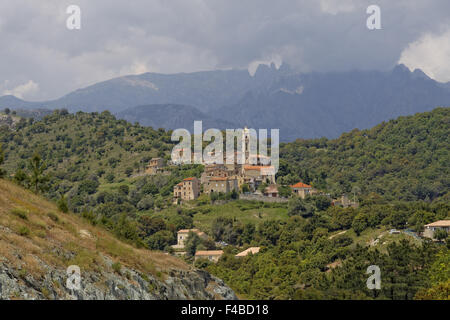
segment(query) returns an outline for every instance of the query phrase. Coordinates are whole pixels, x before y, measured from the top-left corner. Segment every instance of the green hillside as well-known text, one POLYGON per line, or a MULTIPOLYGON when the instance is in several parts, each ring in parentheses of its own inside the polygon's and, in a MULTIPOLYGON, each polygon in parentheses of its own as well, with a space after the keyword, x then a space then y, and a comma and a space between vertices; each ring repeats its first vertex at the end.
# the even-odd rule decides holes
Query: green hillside
POLYGON ((296 182, 299 178, 306 183, 311 183, 318 188, 337 194, 344 192, 350 193, 355 187, 359 194, 375 193, 381 195, 388 200, 431 200, 442 197, 449 201, 448 193, 450 189, 450 108, 438 108, 431 112, 420 113, 413 116, 403 117, 378 125, 371 129, 361 131, 356 129, 348 133, 342 134, 340 138, 333 140, 322 139, 306 140, 298 140, 292 143, 283 144, 280 151, 281 158, 280 163, 279 182, 296 182))
MULTIPOLYGON (((89 223, 111 231, 118 237, 138 247, 173 252, 171 245, 176 243, 176 230, 197 227, 209 235, 211 240, 190 239, 191 250, 218 249, 216 242, 226 242, 225 254, 215 266, 203 260, 195 264, 221 278, 242 297, 268 299, 371 299, 446 298, 449 284, 448 245, 419 239, 410 234, 423 230, 424 225, 433 221, 450 218, 449 191, 449 154, 450 108, 438 108, 431 112, 402 117, 363 131, 354 130, 336 139, 299 140, 281 145, 278 184, 287 184, 302 181, 334 196, 349 192, 359 200, 360 208, 343 208, 331 206, 330 200, 322 195, 303 199, 291 198, 288 203, 267 203, 239 200, 227 195, 212 199, 206 195, 177 207, 171 202, 173 186, 186 176, 200 176, 203 166, 191 165, 169 168, 170 174, 140 175, 149 159, 156 156, 168 159, 173 145, 170 141, 170 132, 135 125, 116 119, 107 112, 70 114, 58 111, 40 121, 20 120, 15 128, 0 127, 0 141, 3 145, 5 161, 2 167, 14 181, 56 202, 62 211, 69 209, 85 218, 89 223), (370 291, 365 288, 365 267, 376 263, 385 271, 383 291, 370 291), (240 259, 233 256, 249 246, 261 246, 260 254, 240 259), (401 234, 389 234, 391 228, 402 230, 401 234)), ((185 260, 193 262, 189 253, 185 260)))
POLYGON ((74 293, 79 300, 146 299, 228 299, 235 297, 233 293, 219 281, 203 272, 199 272, 181 260, 161 252, 139 249, 121 241, 108 232, 71 213, 62 213, 54 204, 31 192, 9 181, 0 178, 0 299, 49 299, 53 300, 73 299, 74 293), (74 292, 67 287, 66 283, 68 266, 77 265, 81 271, 82 288, 74 292))

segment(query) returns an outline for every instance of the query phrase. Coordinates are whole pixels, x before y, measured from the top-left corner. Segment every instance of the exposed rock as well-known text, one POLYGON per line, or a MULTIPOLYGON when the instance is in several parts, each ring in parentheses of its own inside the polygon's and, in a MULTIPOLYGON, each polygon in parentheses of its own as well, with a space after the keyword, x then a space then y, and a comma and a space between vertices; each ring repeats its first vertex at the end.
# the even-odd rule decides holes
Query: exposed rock
MULTIPOLYGON (((171 270, 168 275, 162 274, 158 276, 151 274, 144 275, 136 271, 125 267, 121 267, 120 273, 109 271, 95 272, 91 271, 85 272, 81 271, 81 277, 80 290, 71 290, 66 287, 67 275, 66 270, 52 268, 40 260, 41 265, 46 271, 45 275, 37 279, 21 270, 9 268, 7 261, 3 260, 0 264, 0 299, 25 299, 29 300, 40 299, 66 299, 89 300, 138 300, 205 299, 238 299, 233 291, 229 288, 219 279, 202 270, 171 270)), ((104 257, 106 264, 113 263, 109 258, 104 257)))

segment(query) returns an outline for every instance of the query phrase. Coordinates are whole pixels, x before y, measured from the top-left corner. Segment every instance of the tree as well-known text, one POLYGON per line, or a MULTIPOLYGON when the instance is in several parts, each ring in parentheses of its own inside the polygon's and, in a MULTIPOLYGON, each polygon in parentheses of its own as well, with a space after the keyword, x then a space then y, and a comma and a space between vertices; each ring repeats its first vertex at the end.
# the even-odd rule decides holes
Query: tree
POLYGON ((255 233, 256 229, 254 224, 250 222, 246 224, 245 223, 241 237, 241 242, 244 243, 250 243, 254 238, 255 233))
POLYGON ((163 250, 166 248, 170 247, 171 244, 175 242, 175 237, 173 233, 171 231, 167 230, 160 230, 147 238, 147 243, 149 248, 153 250, 163 250))
POLYGON ((352 225, 353 228, 356 234, 359 236, 361 232, 365 230, 366 229, 368 225, 367 220, 367 216, 362 213, 358 213, 353 220, 352 225))
POLYGON ((434 234, 434 238, 440 241, 444 240, 446 239, 448 235, 447 231, 446 231, 442 229, 438 229, 436 230, 435 230, 434 234))
POLYGON ((242 193, 246 193, 250 192, 250 190, 249 185, 244 183, 244 184, 241 185, 241 189, 242 193))
POLYGON ((139 210, 148 210, 153 208, 154 206, 154 199, 152 195, 146 195, 136 204, 138 205, 136 205, 139 210))
POLYGON ((37 153, 35 153, 29 162, 28 167, 30 171, 30 175, 29 179, 31 187, 33 187, 36 194, 39 190, 43 191, 45 188, 44 184, 49 180, 47 176, 43 174, 44 170, 46 169, 46 165, 44 161, 42 161, 41 156, 37 153))
POLYGON ((65 213, 67 213, 69 209, 68 210, 68 205, 66 197, 63 194, 58 201, 57 204, 59 210, 65 213))
POLYGON ((278 188, 278 192, 280 197, 287 198, 291 196, 292 194, 292 189, 288 186, 279 186, 278 188))
POLYGON ((78 189, 79 194, 85 194, 83 193, 92 194, 96 193, 99 186, 99 182, 94 180, 85 180, 81 182, 78 189))
POLYGON ((288 214, 289 216, 298 215, 305 217, 312 215, 314 212, 313 207, 308 203, 304 200, 299 197, 295 197, 288 201, 288 214))
POLYGON ((185 246, 186 254, 188 257, 194 257, 197 250, 197 247, 200 245, 201 241, 201 240, 198 236, 198 235, 191 231, 190 231, 187 238, 185 242, 185 246))
POLYGON ((125 173, 127 177, 130 177, 131 176, 133 172, 133 168, 129 167, 128 167, 125 169, 125 173))
POLYGON ((233 229, 233 221, 231 218, 223 217, 219 217, 215 219, 214 219, 211 226, 212 233, 215 240, 218 241, 225 240, 225 234, 231 232, 229 231, 233 229))
POLYGON ((313 196, 312 198, 315 206, 318 211, 323 211, 327 209, 331 206, 331 201, 328 197, 324 196, 313 196))
POLYGON ((14 178, 13 178, 16 183, 22 186, 26 186, 29 182, 29 178, 27 174, 21 169, 17 169, 14 175, 14 178))
POLYGON ((5 108, 4 111, 5 114, 8 115, 9 115, 11 110, 9 108, 5 108))

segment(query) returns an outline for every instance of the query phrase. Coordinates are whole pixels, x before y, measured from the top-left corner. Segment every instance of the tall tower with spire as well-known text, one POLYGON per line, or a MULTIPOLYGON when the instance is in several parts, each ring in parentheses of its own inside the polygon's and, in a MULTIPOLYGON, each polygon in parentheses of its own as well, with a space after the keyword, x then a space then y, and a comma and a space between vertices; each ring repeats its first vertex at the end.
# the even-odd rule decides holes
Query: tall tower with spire
POLYGON ((243 164, 249 164, 249 160, 250 152, 249 148, 250 140, 250 130, 245 126, 242 137, 242 150, 243 164))

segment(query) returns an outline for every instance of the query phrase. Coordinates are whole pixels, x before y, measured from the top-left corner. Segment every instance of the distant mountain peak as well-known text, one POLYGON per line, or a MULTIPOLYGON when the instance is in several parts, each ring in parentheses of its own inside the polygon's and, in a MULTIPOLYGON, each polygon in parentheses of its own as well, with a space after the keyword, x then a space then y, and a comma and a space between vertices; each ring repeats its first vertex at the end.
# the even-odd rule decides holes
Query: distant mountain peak
POLYGON ((403 74, 410 74, 411 72, 409 68, 404 64, 398 64, 393 68, 392 73, 403 74))
POLYGON ((429 76, 420 69, 419 68, 415 68, 417 69, 414 69, 413 74, 414 78, 418 78, 427 79, 427 80, 432 79, 429 76))

